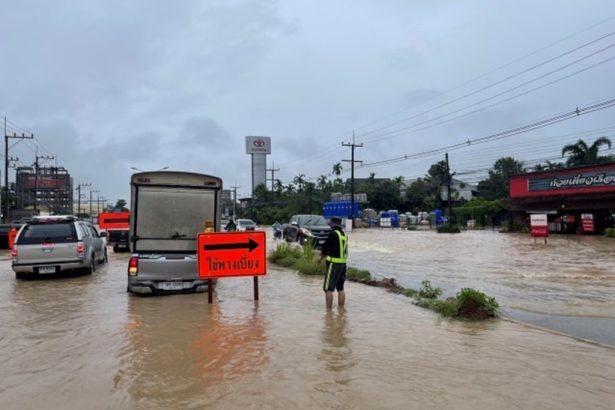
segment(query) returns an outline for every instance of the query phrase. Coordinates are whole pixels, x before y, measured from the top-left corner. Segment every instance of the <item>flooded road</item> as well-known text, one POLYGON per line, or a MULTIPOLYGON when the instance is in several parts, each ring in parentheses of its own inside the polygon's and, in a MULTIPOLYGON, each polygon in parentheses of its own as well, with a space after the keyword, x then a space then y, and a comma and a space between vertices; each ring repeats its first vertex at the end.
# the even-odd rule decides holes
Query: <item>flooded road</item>
POLYGON ((427 279, 444 290, 445 295, 452 295, 464 287, 476 288, 496 298, 507 316, 541 325, 580 337, 615 345, 615 240, 596 236, 555 235, 550 237, 546 245, 539 240, 536 244, 529 234, 502 234, 490 231, 468 231, 457 235, 443 234, 427 231, 356 230, 353 234, 349 265, 368 269, 376 277, 394 277, 402 286, 419 288, 422 280, 427 279))
MULTIPOLYGON (((252 301, 252 278, 220 279, 213 305, 208 305, 206 294, 159 297, 135 297, 125 293, 127 254, 110 254, 110 264, 100 267, 94 275, 52 280, 16 281, 8 260, 0 260, 0 402, 5 409, 62 409, 309 408, 475 409, 479 408, 612 409, 615 401, 615 350, 503 320, 472 323, 445 320, 432 312, 413 306, 409 298, 355 283, 347 283, 347 309, 325 312, 321 277, 306 277, 271 266, 268 275, 260 280, 260 302, 252 301)), ((528 268, 499 266, 497 234, 468 233, 465 246, 449 243, 449 250, 443 253, 438 249, 445 239, 427 232, 354 232, 351 237, 351 264, 388 277, 394 271, 407 286, 426 278, 448 290, 470 285, 496 295, 507 306, 523 305, 523 285, 511 286, 528 268), (397 246, 407 255, 406 263, 396 268, 397 246), (474 251, 480 243, 492 246, 482 259, 474 251), (429 256, 413 257, 420 248, 438 250, 429 256), (441 264, 455 268, 449 275, 441 264), (491 278, 501 274, 502 281, 491 278)), ((592 279, 594 274, 605 289, 614 285, 608 271, 612 265, 595 262, 588 278, 576 278, 579 289, 601 289, 592 279)), ((605 294, 578 310, 590 316, 600 311, 607 318, 612 314, 605 294)), ((502 235, 521 254, 542 255, 515 237, 502 235)), ((561 274, 577 275, 570 265, 552 279, 539 279, 558 288, 567 286, 561 274)), ((552 302, 573 312, 564 296, 552 302)), ((546 289, 537 286, 531 300, 546 289)), ((533 310, 542 311, 536 301, 533 310)), ((557 257, 549 256, 554 267, 557 257)))

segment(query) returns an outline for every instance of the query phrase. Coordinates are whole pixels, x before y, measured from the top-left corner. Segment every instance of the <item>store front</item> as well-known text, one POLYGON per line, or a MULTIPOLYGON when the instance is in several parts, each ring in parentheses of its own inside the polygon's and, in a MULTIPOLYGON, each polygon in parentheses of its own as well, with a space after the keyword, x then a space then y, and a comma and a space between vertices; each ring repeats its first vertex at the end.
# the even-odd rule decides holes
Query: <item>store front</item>
POLYGON ((615 202, 615 163, 596 166, 589 166, 550 171, 543 171, 510 176, 510 197, 512 204, 513 222, 529 226, 530 215, 534 213, 542 213, 548 215, 549 232, 569 233, 602 234, 606 228, 614 226, 615 202))

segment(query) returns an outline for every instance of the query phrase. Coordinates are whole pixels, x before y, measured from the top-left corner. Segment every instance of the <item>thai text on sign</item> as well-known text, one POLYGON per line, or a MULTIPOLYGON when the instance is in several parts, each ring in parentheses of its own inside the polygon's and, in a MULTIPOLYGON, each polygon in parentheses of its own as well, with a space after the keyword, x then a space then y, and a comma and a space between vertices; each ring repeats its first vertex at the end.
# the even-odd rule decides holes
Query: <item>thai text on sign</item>
POLYGON ((530 214, 531 234, 532 237, 548 237, 548 222, 546 214, 530 214))

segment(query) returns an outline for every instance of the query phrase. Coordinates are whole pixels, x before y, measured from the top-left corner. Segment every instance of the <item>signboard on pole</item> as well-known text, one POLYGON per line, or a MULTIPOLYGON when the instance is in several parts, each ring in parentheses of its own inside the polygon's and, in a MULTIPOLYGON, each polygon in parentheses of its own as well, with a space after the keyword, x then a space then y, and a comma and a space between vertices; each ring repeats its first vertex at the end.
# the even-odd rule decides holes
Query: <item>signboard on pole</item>
POLYGON ((530 214, 531 232, 531 236, 536 238, 537 237, 544 237, 544 238, 548 237, 548 225, 547 214, 530 214))
POLYGON ((589 213, 590 214, 581 214, 582 226, 582 232, 587 233, 594 233, 595 231, 593 214, 589 213))
POLYGON ((197 238, 197 249, 198 273, 200 278, 209 279, 227 277, 252 276, 259 276, 266 275, 266 235, 264 231, 254 231, 250 232, 230 232, 226 233, 216 232, 200 233, 197 238))
POLYGON ((246 136, 246 154, 271 154, 271 137, 259 136, 246 136))

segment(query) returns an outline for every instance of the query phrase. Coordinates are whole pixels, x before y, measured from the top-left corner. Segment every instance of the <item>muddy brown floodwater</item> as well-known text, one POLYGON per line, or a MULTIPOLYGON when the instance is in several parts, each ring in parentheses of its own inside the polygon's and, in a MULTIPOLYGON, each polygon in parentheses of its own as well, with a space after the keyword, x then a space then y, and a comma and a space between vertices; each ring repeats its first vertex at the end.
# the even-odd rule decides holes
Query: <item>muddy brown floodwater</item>
MULTIPOLYGON (((112 254, 109 265, 100 267, 93 276, 16 282, 4 251, 0 265, 0 407, 4 409, 128 409, 273 408, 510 409, 613 409, 615 398, 615 350, 506 320, 472 323, 442 319, 433 312, 413 306, 410 299, 375 288, 349 282, 347 309, 325 312, 321 278, 300 276, 293 272, 271 266, 268 275, 260 280, 260 302, 253 302, 251 278, 220 279, 213 306, 208 304, 206 294, 138 298, 125 293, 127 254, 112 254)), ((351 233, 351 265, 371 264, 370 268, 386 277, 395 271, 408 285, 426 278, 449 289, 469 285, 495 293, 507 307, 520 308, 528 299, 528 311, 542 311, 536 294, 550 294, 544 285, 554 282, 553 288, 569 287, 592 291, 569 306, 566 293, 551 298, 556 307, 547 302, 543 313, 574 314, 576 304, 581 315, 612 317, 607 294, 599 291, 613 286, 610 244, 597 240, 598 245, 580 243, 581 251, 593 263, 590 271, 559 264, 558 260, 572 261, 573 244, 562 253, 550 248, 538 248, 517 237, 481 232, 464 235, 465 244, 429 233, 369 231, 351 233), (510 259, 511 267, 499 266, 507 258, 496 256, 503 251, 545 263, 540 272, 554 271, 555 280, 536 279, 530 268, 520 268, 520 259, 510 259), (598 259, 598 247, 605 253, 603 265, 598 259), (450 275, 443 266, 456 267, 450 275), (526 285, 513 286, 515 278, 526 285)))

